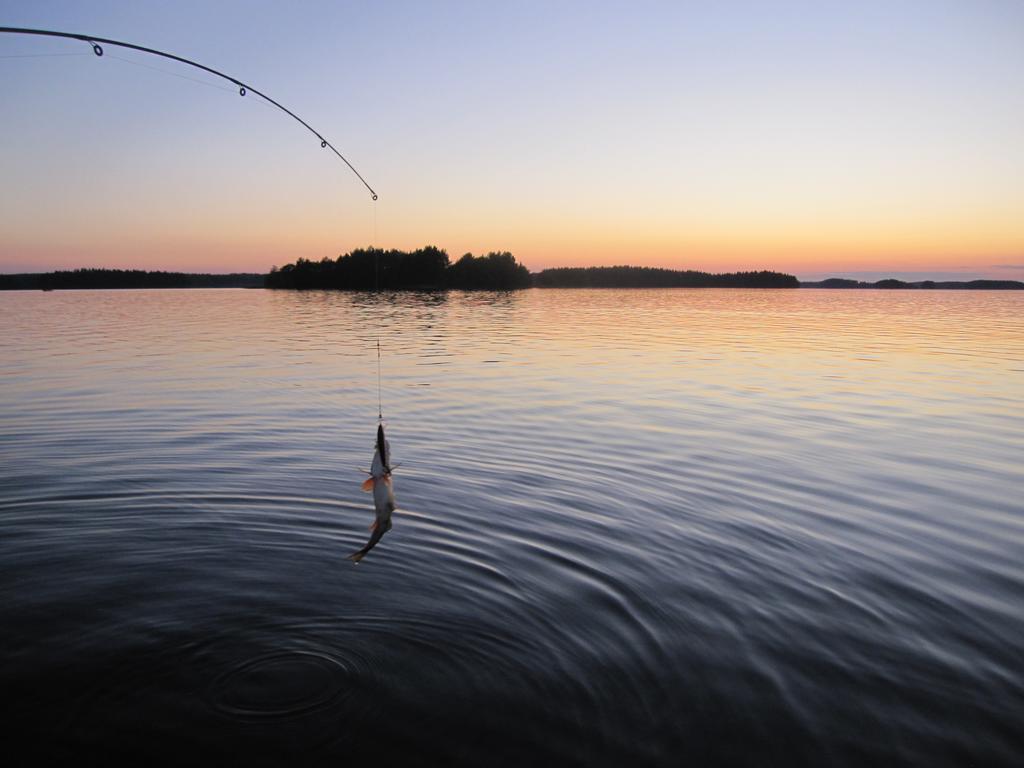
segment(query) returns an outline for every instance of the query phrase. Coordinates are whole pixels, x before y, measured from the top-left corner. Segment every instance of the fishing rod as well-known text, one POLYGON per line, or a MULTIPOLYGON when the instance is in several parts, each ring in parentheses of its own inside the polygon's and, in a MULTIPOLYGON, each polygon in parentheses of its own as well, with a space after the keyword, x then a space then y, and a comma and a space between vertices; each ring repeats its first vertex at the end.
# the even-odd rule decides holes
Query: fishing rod
POLYGON ((299 116, 269 96, 243 81, 190 59, 155 49, 126 42, 84 34, 26 28, 0 27, 0 33, 20 34, 62 38, 77 40, 88 43, 97 57, 102 57, 104 52, 102 44, 120 47, 158 56, 194 67, 228 81, 238 86, 240 96, 245 96, 250 92, 262 98, 297 121, 320 140, 322 148, 328 148, 343 161, 370 192, 374 201, 378 200, 378 195, 351 163, 320 133, 299 116))

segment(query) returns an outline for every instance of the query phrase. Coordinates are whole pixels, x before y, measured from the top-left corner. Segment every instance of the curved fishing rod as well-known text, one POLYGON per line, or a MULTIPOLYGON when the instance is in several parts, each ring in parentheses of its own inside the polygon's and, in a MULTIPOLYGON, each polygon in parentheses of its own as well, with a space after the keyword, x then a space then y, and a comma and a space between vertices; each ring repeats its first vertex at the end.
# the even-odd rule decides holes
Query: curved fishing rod
POLYGON ((100 43, 139 51, 169 59, 200 69, 230 82, 239 87, 239 94, 244 97, 249 92, 256 94, 300 123, 320 140, 322 148, 330 148, 350 169, 370 192, 374 201, 378 200, 378 195, 355 168, 326 138, 300 117, 275 100, 248 84, 222 72, 186 58, 147 47, 121 41, 83 34, 24 28, 0 27, 0 33, 22 34, 63 38, 79 40, 90 44, 96 56, 103 57, 103 49, 100 43))

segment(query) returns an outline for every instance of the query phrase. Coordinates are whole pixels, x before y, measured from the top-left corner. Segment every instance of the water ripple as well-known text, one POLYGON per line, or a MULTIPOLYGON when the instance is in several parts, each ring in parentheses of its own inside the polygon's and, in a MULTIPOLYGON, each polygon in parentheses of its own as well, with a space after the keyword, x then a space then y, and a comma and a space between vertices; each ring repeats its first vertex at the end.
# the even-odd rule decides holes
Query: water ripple
POLYGON ((179 763, 196 758, 250 764, 363 762, 406 765, 1013 764, 1024 747, 1014 713, 1024 710, 1020 638, 1024 636, 1024 518, 1019 457, 1024 440, 1022 297, 1005 293, 653 290, 391 295, 246 291, 7 293, 0 302, 0 618, 6 631, 0 678, 15 709, 6 722, 41 759, 179 763), (365 542, 374 512, 359 486, 374 443, 377 337, 384 348, 384 415, 397 462, 395 526, 358 569, 344 558, 365 542))

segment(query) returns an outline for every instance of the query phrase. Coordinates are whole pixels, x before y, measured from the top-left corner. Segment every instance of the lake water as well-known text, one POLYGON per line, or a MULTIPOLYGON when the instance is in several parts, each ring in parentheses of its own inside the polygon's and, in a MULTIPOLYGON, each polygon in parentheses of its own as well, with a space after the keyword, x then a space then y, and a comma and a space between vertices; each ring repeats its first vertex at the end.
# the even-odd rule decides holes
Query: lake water
POLYGON ((29 745, 25 765, 136 762, 252 764, 551 765, 1020 765, 1024 739, 1024 294, 1010 292, 628 290, 368 295, 230 290, 15 293, 0 294, 0 674, 8 755, 29 745), (372 500, 359 487, 371 458, 377 414, 376 338, 382 349, 384 415, 397 468, 395 527, 358 567, 345 558, 369 536, 372 500))

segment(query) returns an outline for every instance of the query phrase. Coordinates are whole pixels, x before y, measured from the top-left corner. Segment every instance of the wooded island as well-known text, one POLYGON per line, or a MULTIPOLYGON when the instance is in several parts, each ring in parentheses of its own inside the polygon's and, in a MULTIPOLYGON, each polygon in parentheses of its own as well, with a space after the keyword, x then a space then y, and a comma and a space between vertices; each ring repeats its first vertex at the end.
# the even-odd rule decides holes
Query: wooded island
POLYGON ((40 273, 0 274, 0 290, 107 289, 148 288, 261 288, 311 290, 393 291, 398 290, 513 290, 531 288, 766 288, 1024 290, 1023 282, 1010 280, 934 281, 905 282, 891 278, 872 283, 840 278, 802 283, 793 275, 767 270, 716 274, 701 271, 632 266, 575 267, 550 268, 533 274, 508 251, 492 252, 477 257, 468 252, 453 263, 445 250, 432 245, 410 251, 361 248, 339 256, 315 261, 302 258, 281 267, 273 267, 269 274, 250 273, 212 274, 92 268, 40 273))

